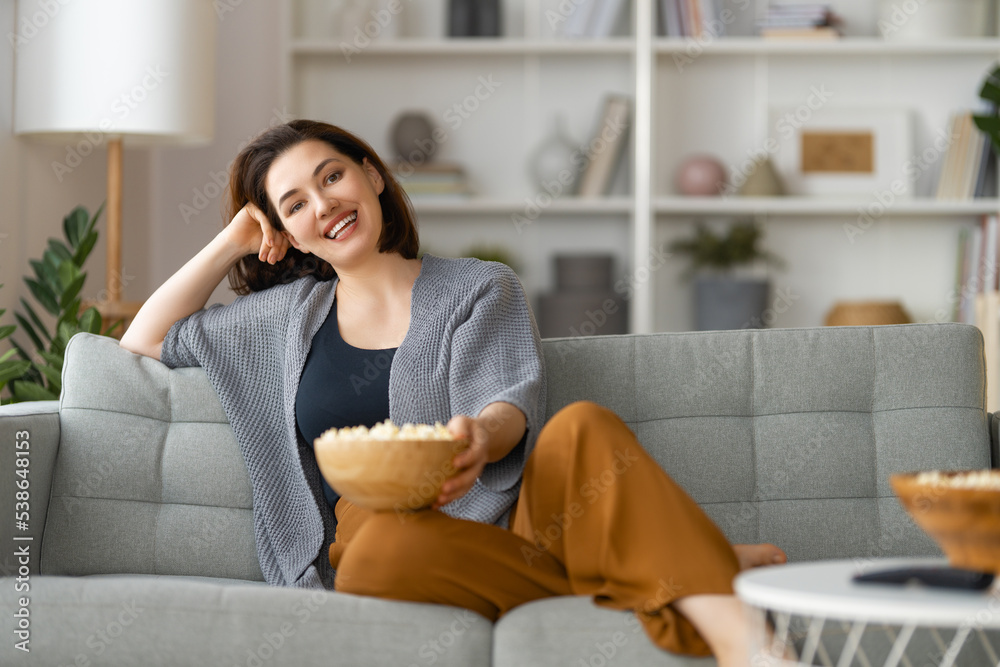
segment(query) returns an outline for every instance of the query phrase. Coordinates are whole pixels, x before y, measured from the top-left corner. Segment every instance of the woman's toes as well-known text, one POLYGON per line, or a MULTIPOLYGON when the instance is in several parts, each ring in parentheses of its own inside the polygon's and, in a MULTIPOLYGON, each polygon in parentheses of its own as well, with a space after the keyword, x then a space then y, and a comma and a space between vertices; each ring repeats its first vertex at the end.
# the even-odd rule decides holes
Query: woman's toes
POLYGON ((787 562, 787 555, 778 547, 772 544, 765 543, 761 544, 739 545, 734 545, 734 550, 737 556, 741 570, 767 565, 780 564, 787 562))

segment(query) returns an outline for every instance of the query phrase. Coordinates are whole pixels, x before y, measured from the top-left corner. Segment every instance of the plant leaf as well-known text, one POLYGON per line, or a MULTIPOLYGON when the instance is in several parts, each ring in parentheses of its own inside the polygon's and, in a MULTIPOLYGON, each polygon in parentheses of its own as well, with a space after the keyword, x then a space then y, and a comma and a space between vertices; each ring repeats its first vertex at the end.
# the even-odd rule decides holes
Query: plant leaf
POLYGON ((30 361, 9 361, 5 360, 0 363, 0 385, 5 384, 10 381, 21 378, 32 365, 30 361))
POLYGON ((980 98, 1000 104, 1000 86, 997 85, 998 80, 993 73, 984 82, 979 94, 980 98))
POLYGON ((46 345, 41 340, 34 329, 20 314, 15 314, 15 318, 21 326, 22 330, 26 333, 37 351, 45 350, 46 345))
POLYGON ((87 222, 88 215, 86 210, 82 206, 77 206, 63 219, 63 228, 66 239, 69 241, 71 247, 76 247, 80 240, 81 222, 85 226, 87 222))
POLYGON ((73 253, 68 249, 64 243, 56 239, 50 238, 48 241, 48 246, 62 261, 71 261, 73 257, 73 253))
POLYGON ((16 401, 22 402, 28 401, 58 400, 59 397, 43 387, 39 384, 22 381, 15 381, 12 386, 12 393, 16 401))
POLYGON ((16 350, 18 354, 23 360, 31 362, 31 357, 17 342, 17 341, 12 339, 11 342, 12 347, 16 350))
MULTIPOLYGON (((31 320, 48 342, 51 342, 51 336, 46 327, 31 306, 21 297, 20 302, 27 312, 31 320)), ((43 345, 39 345, 38 348, 43 348, 43 345)), ((22 326, 25 324, 23 321, 22 326)))
POLYGON ((58 341, 63 344, 61 349, 64 349, 66 344, 72 336, 79 332, 79 328, 75 322, 61 321, 58 327, 58 341))
POLYGON ((0 364, 6 362, 13 356, 18 352, 15 348, 10 349, 0 357, 0 364))
POLYGON ((104 331, 102 335, 109 336, 113 336, 115 331, 120 327, 124 327, 124 321, 122 318, 111 323, 104 331))
POLYGON ((82 267, 97 241, 98 235, 96 231, 90 231, 83 239, 77 248, 73 258, 74 263, 78 266, 82 267))
POLYGON ((61 290, 64 290, 78 278, 80 274, 80 269, 70 260, 62 263, 59 268, 59 278, 61 290))
POLYGON ((58 276, 56 268, 44 261, 33 259, 28 261, 32 267, 38 280, 49 285, 54 289, 58 287, 58 276))
MULTIPOLYGON (((106 202, 102 202, 90 220, 86 229, 87 233, 94 229, 99 218, 103 212, 105 208, 106 202)), ((83 235, 81 233, 81 238, 83 235)))
POLYGON ((53 292, 49 287, 29 278, 24 278, 25 282, 34 296, 48 312, 57 317, 60 311, 56 298, 53 292))
POLYGON ((100 314, 95 307, 89 307, 82 315, 80 319, 80 329, 89 333, 96 334, 101 334, 102 319, 100 314))
POLYGON ((61 371, 64 359, 63 356, 47 351, 39 351, 40 356, 54 368, 61 371))
POLYGON ((61 307, 65 309, 71 305, 76 298, 83 286, 86 277, 85 273, 77 277, 66 289, 63 293, 60 303, 61 307))
POLYGON ((5 326, 0 326, 0 340, 1 340, 11 335, 17 329, 17 325, 7 325, 5 326))
POLYGON ((61 385, 61 375, 59 371, 47 364, 40 364, 36 362, 33 366, 50 382, 50 387, 54 392, 58 392, 58 390, 61 385))

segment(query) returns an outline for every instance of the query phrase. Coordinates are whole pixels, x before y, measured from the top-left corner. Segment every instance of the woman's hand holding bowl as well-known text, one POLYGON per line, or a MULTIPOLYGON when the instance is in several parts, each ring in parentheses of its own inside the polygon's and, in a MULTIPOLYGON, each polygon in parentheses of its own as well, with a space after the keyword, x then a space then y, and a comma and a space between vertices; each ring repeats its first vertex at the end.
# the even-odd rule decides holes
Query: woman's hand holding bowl
POLYGON ((440 495, 433 505, 434 510, 462 497, 472 488, 488 461, 490 433, 479 419, 463 415, 454 416, 446 426, 454 437, 469 440, 469 447, 454 457, 453 464, 457 472, 443 484, 440 495))

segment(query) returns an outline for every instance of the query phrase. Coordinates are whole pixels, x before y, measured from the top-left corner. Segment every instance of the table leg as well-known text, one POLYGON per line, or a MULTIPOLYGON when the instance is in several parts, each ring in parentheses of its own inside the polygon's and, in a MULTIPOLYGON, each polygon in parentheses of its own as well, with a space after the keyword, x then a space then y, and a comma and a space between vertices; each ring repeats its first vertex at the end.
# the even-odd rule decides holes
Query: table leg
POLYGON ((997 655, 985 633, 982 628, 977 628, 977 635, 982 646, 991 664, 1000 667, 1000 659, 997 655))
POLYGON ((916 628, 916 625, 907 625, 902 627, 900 632, 895 640, 885 663, 885 667, 896 667, 905 653, 906 648, 916 628))
POLYGON ((951 643, 945 653, 939 667, 951 667, 958 655, 965 641, 971 630, 969 626, 960 626, 956 632, 951 643))
POLYGON ((865 621, 858 621, 853 623, 850 631, 846 639, 837 667, 850 667, 867 624, 865 621))
POLYGON ((800 660, 804 665, 812 665, 821 636, 823 627, 825 623, 825 619, 820 617, 814 617, 810 623, 800 660))

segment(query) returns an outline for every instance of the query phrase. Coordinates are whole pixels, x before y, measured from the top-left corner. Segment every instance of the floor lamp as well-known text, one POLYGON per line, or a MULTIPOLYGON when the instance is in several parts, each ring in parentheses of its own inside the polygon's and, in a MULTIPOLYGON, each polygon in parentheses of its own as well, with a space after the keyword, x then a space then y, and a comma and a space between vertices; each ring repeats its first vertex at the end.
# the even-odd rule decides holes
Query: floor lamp
MULTIPOLYGON (((104 318, 131 320, 141 303, 121 301, 123 142, 131 147, 206 143, 212 138, 214 119, 215 30, 217 21, 211 0, 75 0, 71 3, 61 3, 31 39, 19 44, 16 51, 14 117, 14 133, 66 145, 67 151, 66 169, 87 168, 87 157, 107 147, 107 252, 106 299, 96 305, 104 318)), ((32 21, 39 8, 32 0, 18 0, 17 25, 32 21)), ((61 181, 59 172, 52 177, 61 181)))

